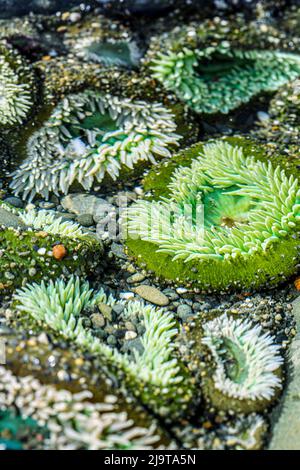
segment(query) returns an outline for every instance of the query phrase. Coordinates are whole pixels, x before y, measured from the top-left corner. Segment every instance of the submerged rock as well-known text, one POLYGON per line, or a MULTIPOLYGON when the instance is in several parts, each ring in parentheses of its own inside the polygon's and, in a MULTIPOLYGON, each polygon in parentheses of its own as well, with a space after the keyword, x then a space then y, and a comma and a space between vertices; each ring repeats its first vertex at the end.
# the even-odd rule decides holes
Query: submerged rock
POLYGON ((18 0, 0 0, 0 18, 10 18, 17 15, 25 15, 31 12, 48 14, 60 10, 73 7, 82 3, 81 0, 29 0, 26 2, 21 2, 18 0))

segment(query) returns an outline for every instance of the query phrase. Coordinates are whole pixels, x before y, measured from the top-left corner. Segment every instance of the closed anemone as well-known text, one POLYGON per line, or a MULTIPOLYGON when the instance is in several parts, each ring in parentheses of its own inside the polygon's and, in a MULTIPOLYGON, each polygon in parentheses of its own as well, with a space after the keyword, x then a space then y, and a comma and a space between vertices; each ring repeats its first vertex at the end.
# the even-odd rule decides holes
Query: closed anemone
POLYGON ((106 66, 113 66, 122 67, 130 69, 138 66, 141 56, 141 52, 135 42, 133 41, 118 39, 97 40, 97 38, 92 36, 80 38, 74 45, 74 52, 81 58, 85 60, 100 63, 106 66))
MULTIPOLYGON (((247 148, 221 140, 204 145, 198 144, 191 149, 199 157, 193 159, 189 167, 177 167, 171 176, 164 177, 167 166, 160 166, 156 182, 161 178, 162 186, 168 186, 168 196, 154 201, 142 200, 132 205, 128 210, 127 227, 129 237, 126 242, 130 251, 139 262, 144 263, 159 276, 185 283, 193 282, 205 290, 257 287, 267 283, 272 286, 296 271, 298 255, 300 211, 300 193, 298 181, 294 176, 288 177, 280 167, 275 168, 269 163, 255 159, 247 148)), ((242 143, 244 139, 235 139, 242 143)), ((183 158, 187 152, 182 151, 183 158)))
POLYGON ((50 193, 67 193, 71 185, 75 182, 90 190, 95 180, 101 183, 105 176, 110 176, 113 180, 117 179, 122 168, 132 169, 140 160, 156 163, 156 157, 170 157, 172 148, 176 146, 180 137, 175 133, 176 127, 172 113, 159 103, 148 103, 141 101, 134 101, 92 91, 87 91, 68 96, 56 106, 49 118, 40 129, 33 133, 26 143, 26 159, 14 174, 11 186, 15 193, 31 200, 37 193, 48 199, 50 193))
POLYGON ((150 64, 153 76, 161 82, 167 89, 172 91, 191 108, 199 113, 227 113, 244 103, 248 102, 256 95, 263 92, 272 92, 300 75, 300 56, 293 54, 275 51, 259 50, 241 50, 230 47, 230 43, 224 41, 217 46, 209 46, 201 48, 190 49, 186 47, 173 51, 171 47, 168 51, 159 52, 154 56, 150 64))
POLYGON ((5 43, 1 43, 0 46, 0 126, 8 127, 21 124, 26 118, 32 106, 32 102, 33 78, 29 67, 18 54, 5 43))

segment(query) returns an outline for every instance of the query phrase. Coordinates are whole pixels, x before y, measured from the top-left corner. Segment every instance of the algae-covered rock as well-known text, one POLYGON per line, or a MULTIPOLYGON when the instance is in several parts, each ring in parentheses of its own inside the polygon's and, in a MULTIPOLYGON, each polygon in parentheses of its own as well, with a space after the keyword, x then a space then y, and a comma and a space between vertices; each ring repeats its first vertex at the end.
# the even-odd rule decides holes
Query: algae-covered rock
POLYGON ((102 245, 94 236, 84 233, 77 224, 71 224, 55 218, 53 214, 44 211, 25 213, 21 211, 14 213, 0 207, 0 221, 1 225, 0 232, 0 283, 1 291, 12 290, 29 281, 45 279, 55 279, 61 275, 68 276, 74 273, 87 274, 95 270, 103 251, 102 245))

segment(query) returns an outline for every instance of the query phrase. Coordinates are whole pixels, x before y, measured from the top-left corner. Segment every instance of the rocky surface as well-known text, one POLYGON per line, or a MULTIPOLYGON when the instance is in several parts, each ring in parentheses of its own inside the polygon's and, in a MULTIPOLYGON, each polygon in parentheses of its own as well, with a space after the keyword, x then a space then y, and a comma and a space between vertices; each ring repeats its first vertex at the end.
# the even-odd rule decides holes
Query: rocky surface
POLYGON ((300 422, 299 418, 300 414, 300 330, 300 296, 293 302, 293 310, 297 326, 297 334, 294 339, 290 348, 288 369, 287 386, 282 404, 274 411, 274 420, 275 422, 273 426, 272 437, 269 448, 271 450, 299 450, 300 436, 300 422))

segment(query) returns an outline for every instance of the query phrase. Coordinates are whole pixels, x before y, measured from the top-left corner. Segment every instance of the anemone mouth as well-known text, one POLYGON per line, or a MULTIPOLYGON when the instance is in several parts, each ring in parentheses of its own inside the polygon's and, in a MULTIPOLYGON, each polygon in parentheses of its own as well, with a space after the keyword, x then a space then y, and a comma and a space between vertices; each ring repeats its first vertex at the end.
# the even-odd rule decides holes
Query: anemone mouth
POLYGON ((231 339, 224 337, 220 341, 216 346, 216 350, 221 362, 224 369, 225 375, 233 382, 238 384, 242 384, 246 380, 249 373, 249 367, 247 363, 246 355, 241 347, 237 344, 231 339))
POLYGON ((208 322, 203 325, 204 334, 202 343, 208 347, 215 361, 215 366, 213 374, 214 386, 220 391, 229 397, 250 400, 270 400, 274 397, 276 388, 281 388, 282 386, 280 379, 275 373, 281 366, 283 362, 282 358, 279 354, 279 347, 274 343, 274 338, 263 332, 260 325, 252 325, 249 320, 238 319, 236 320, 224 314, 208 322))
POLYGON ((233 185, 231 188, 214 190, 205 195, 203 199, 204 209, 204 223, 206 227, 214 227, 215 230, 219 229, 228 230, 232 229, 234 227, 238 227, 244 224, 249 225, 250 211, 254 209, 257 204, 255 200, 247 196, 234 196, 230 194, 230 192, 239 189, 233 185))
POLYGON ((199 58, 195 67, 195 74, 203 79, 206 83, 217 82, 220 80, 225 80, 229 81, 235 71, 239 70, 241 71, 246 69, 255 67, 255 60, 248 57, 246 52, 230 50, 224 51, 216 49, 212 54, 206 57, 199 54, 199 58))
POLYGON ((232 47, 224 40, 217 46, 210 46, 192 49, 185 48, 181 51, 174 52, 171 47, 167 52, 161 52, 155 57, 150 66, 154 77, 163 83, 166 88, 173 91, 194 110, 201 113, 227 113, 243 103, 247 103, 256 95, 262 92, 275 91, 281 86, 296 78, 300 75, 300 58, 297 54, 259 50, 244 50, 232 47))
POLYGON ((101 182, 105 176, 109 176, 116 181, 122 167, 126 167, 132 170, 138 161, 150 161, 156 164, 156 157, 170 157, 172 147, 178 145, 179 136, 175 133, 177 126, 170 111, 159 103, 148 103, 141 101, 133 101, 88 90, 76 95, 69 95, 54 108, 51 115, 41 128, 32 134, 27 143, 26 148, 27 158, 15 173, 11 186, 17 194, 22 193, 24 198, 33 198, 37 192, 47 199, 52 191, 58 195, 60 191, 66 194, 70 186, 76 181, 86 189, 90 189, 95 181, 101 182))

